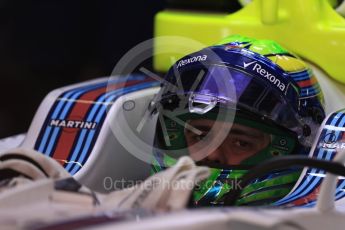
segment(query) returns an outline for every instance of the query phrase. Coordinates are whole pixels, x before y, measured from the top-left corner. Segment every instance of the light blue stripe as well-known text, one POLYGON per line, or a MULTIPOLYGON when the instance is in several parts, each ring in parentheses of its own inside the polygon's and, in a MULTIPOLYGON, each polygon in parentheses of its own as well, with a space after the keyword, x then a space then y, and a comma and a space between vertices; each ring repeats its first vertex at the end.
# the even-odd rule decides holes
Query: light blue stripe
MULTIPOLYGON (((70 100, 74 100, 82 94, 88 91, 89 91, 107 86, 109 84, 115 84, 122 83, 129 80, 133 79, 135 80, 139 77, 135 76, 131 76, 133 77, 125 78, 119 78, 114 80, 101 82, 93 85, 89 86, 80 87, 70 92, 73 93, 71 92, 77 93, 72 96, 72 98, 67 98, 70 100)), ((49 126, 46 130, 42 140, 44 140, 44 142, 42 141, 39 149, 40 152, 44 152, 44 154, 50 156, 53 146, 56 141, 56 139, 57 135, 53 135, 51 136, 47 150, 45 152, 44 150, 47 141, 50 133, 51 129, 49 126)), ((76 101, 69 101, 65 107, 65 108, 62 114, 60 114, 59 119, 61 120, 65 119, 68 112, 71 107, 75 102, 76 101)), ((57 109, 61 110, 61 106, 58 107, 54 113, 51 119, 56 119, 57 114, 61 111, 59 111, 57 113, 57 109)), ((58 131, 55 130, 59 130, 62 128, 58 127, 54 127, 53 130, 54 134, 58 131)), ((61 102, 65 102, 60 100, 59 105, 61 102)), ((143 79, 142 78, 141 76, 139 80, 143 79)))
MULTIPOLYGON (((77 145, 75 150, 74 150, 71 158, 70 161, 75 161, 83 143, 86 133, 87 130, 83 130, 81 133, 80 137, 78 139, 77 145)), ((99 98, 97 102, 99 103, 108 102, 109 102, 109 98, 109 97, 115 94, 115 96, 121 93, 126 91, 122 88, 119 88, 119 89, 112 91, 106 93, 99 98)), ((92 108, 86 119, 87 122, 91 122, 94 118, 96 112, 100 106, 105 106, 100 104, 94 104, 92 108)), ((68 164, 70 165, 67 165, 66 170, 69 171, 71 170, 72 164, 68 164)), ((111 100, 113 97, 110 98, 111 100)))
POLYGON ((344 127, 345 123, 345 119, 342 119, 340 123, 338 123, 340 124, 336 126, 338 127, 344 127))
MULTIPOLYGON (((145 83, 138 85, 136 85, 132 87, 124 88, 114 91, 110 94, 106 95, 102 97, 102 101, 106 97, 110 97, 106 99, 106 102, 110 102, 120 95, 124 95, 128 93, 136 91, 142 89, 147 88, 158 85, 160 83, 156 82, 148 82, 150 83, 145 83)), ((79 163, 83 163, 87 153, 90 147, 91 142, 87 141, 83 150, 82 154, 81 155, 78 160, 79 163)), ((97 116, 95 120, 96 123, 99 123, 107 109, 107 105, 101 105, 102 107, 99 111, 97 116)), ((95 115, 95 112, 91 112, 86 120, 91 122, 95 115)), ((71 172, 72 176, 73 175, 79 170, 80 166, 76 165, 75 165, 73 170, 71 172)), ((87 140, 89 140, 91 135, 91 141, 95 133, 95 130, 90 131, 90 132, 87 140)), ((78 152, 73 153, 71 160, 74 161, 78 155, 79 150, 78 152)), ((84 137, 83 139, 80 135, 78 140, 78 144, 76 145, 82 145, 84 137)), ((98 105, 93 107, 97 107, 96 109, 94 108, 92 110, 96 111, 99 106, 99 103, 98 105)), ((71 167, 67 167, 65 170, 70 171, 71 167)))
MULTIPOLYGON (((345 196, 345 192, 341 190, 344 189, 345 185, 345 181, 343 181, 340 185, 339 183, 339 187, 338 185, 336 191, 335 200, 337 200, 341 199, 345 196)), ((316 205, 317 201, 318 200, 311 202, 304 207, 312 207, 316 205)))
MULTIPOLYGON (((315 189, 315 187, 322 179, 319 177, 315 177, 314 175, 314 180, 310 185, 309 182, 311 181, 306 178, 310 176, 305 175, 305 181, 291 194, 287 197, 275 203, 278 205, 280 205, 300 198, 304 196, 314 189, 315 189), (305 188, 309 183, 309 185, 305 190, 305 188)), ((329 152, 329 150, 327 150, 326 153, 325 160, 330 160, 332 155, 333 155, 333 152, 329 152)), ((314 169, 313 169, 309 172, 312 173, 324 173, 324 170, 314 169)), ((318 158, 320 158, 320 155, 318 155, 318 158)))
MULTIPOLYGON (((72 90, 61 97, 66 98, 72 100, 76 99, 80 94, 92 89, 100 87, 104 87, 106 82, 103 82, 96 85, 80 88, 72 90), (78 92, 79 90, 83 90, 79 93, 78 92), (72 98, 68 98, 72 95, 73 94, 72 98)), ((46 146, 48 138, 52 129, 49 125, 48 126, 44 134, 40 145, 38 150, 39 152, 43 152, 46 146)), ((57 107, 56 108, 50 119, 56 119, 61 110, 66 103, 66 101, 60 100, 57 107)), ((45 151, 45 154, 49 156, 50 154, 49 152, 45 151)), ((59 119, 63 119, 60 114, 59 119)), ((54 133, 56 129, 60 129, 56 127, 54 129, 54 133)), ((67 107, 69 103, 70 104, 73 102, 68 102, 67 105, 67 107)))
POLYGON ((303 191, 310 181, 310 179, 306 179, 311 176, 307 174, 312 173, 316 173, 317 171, 317 169, 311 169, 310 173, 309 170, 310 170, 309 168, 304 177, 304 179, 303 183, 298 186, 291 194, 286 197, 283 198, 275 203, 276 205, 280 205, 285 203, 290 202, 301 194, 298 193, 301 193, 303 191))
POLYGON ((50 132, 52 128, 49 126, 48 125, 45 131, 45 133, 43 137, 40 145, 37 151, 43 153, 44 149, 44 148, 46 145, 50 132))
MULTIPOLYGON (((38 149, 38 151, 43 153, 45 147, 50 133, 52 128, 48 125, 43 136, 42 140, 38 149)), ((58 106, 56 107, 54 112, 52 116, 52 119, 56 119, 57 116, 60 112, 62 107, 65 103, 65 101, 59 101, 58 106)), ((68 97, 76 91, 71 91, 63 95, 63 97, 68 97)))
MULTIPOLYGON (((93 131, 90 131, 88 136, 87 139, 86 144, 84 145, 89 146, 90 146, 93 139, 94 133, 95 135, 95 130, 91 130, 93 131)), ((76 164, 75 163, 75 167, 73 169, 70 173, 72 175, 74 175, 80 168, 80 166, 76 164)), ((86 154, 88 150, 88 148, 84 148, 82 151, 82 154, 83 156, 86 155, 86 154)), ((81 162, 79 159, 78 162, 81 162)))
POLYGON ((302 206, 303 207, 307 208, 311 208, 315 206, 315 201, 314 201, 312 202, 311 202, 307 204, 302 206))
MULTIPOLYGON (((283 203, 291 202, 293 200, 300 198, 310 191, 315 188, 315 185, 322 179, 318 177, 314 177, 314 181, 310 184, 309 183, 311 181, 306 178, 310 176, 306 176, 305 174, 305 179, 303 183, 291 194, 287 197, 283 198, 282 200, 277 202, 279 205, 283 203), (308 186, 306 189, 304 188, 307 186, 308 186)), ((325 151, 326 155, 325 158, 326 160, 330 160, 333 153, 327 150, 325 151)), ((317 169, 313 169, 309 172, 312 173, 321 173, 324 171, 322 170, 317 169)), ((320 159, 324 155, 323 153, 320 158, 320 153, 319 153, 317 158, 320 159)), ((322 149, 318 150, 321 151, 321 150, 322 149)))
MULTIPOLYGON (((56 119, 56 118, 60 112, 62 108, 63 104, 64 106, 65 101, 62 101, 60 100, 57 107, 56 108, 52 116, 52 119, 56 119)), ((78 91, 79 90, 73 90, 71 91, 70 91, 62 96, 64 98, 69 98, 71 95, 72 94, 78 91)))
MULTIPOLYGON (((57 132, 62 128, 58 127, 54 127, 53 130, 53 134, 51 137, 47 148, 45 152, 44 149, 44 145, 42 148, 42 153, 44 150, 44 154, 48 156, 50 156, 51 155, 52 147, 54 144, 56 140, 57 134, 56 132, 57 132), (54 135, 55 133, 56 135, 54 135)), ((76 101, 69 101, 65 106, 65 107, 63 111, 58 118, 58 119, 62 120, 65 119, 68 112, 71 107, 75 102, 76 101)), ((69 100, 74 100, 80 96, 82 94, 93 89, 85 89, 73 95, 69 100)), ((45 133, 44 139, 47 139, 49 136, 49 132, 45 133)), ((107 85, 105 83, 102 87, 103 87, 107 85)), ((97 88, 96 86, 95 88, 97 88)), ((52 119, 54 119, 53 117, 52 119)), ((40 148, 41 150, 41 147, 40 148)))
MULTIPOLYGON (((335 126, 337 122, 344 113, 342 112, 337 113, 334 117, 334 118, 331 123, 330 125, 333 126, 335 126), (339 118, 336 118, 337 117, 339 118)), ((342 119, 344 119, 343 117, 342 119)))
POLYGON ((306 89, 302 89, 301 92, 301 96, 299 97, 303 97, 316 95, 321 92, 319 91, 321 90, 314 90, 316 89, 309 87, 311 88, 306 89))
MULTIPOLYGON (((287 197, 282 200, 279 201, 275 204, 278 204, 285 203, 288 198, 288 201, 291 201, 291 198, 296 196, 298 195, 298 199, 299 198, 302 196, 299 194, 296 194, 298 190, 298 192, 301 192, 309 181, 307 183, 305 179, 304 183, 298 188, 302 188, 294 191, 294 193, 287 197)), ((340 112, 335 115, 334 118, 338 116, 339 116, 339 118, 333 119, 331 123, 331 125, 335 126, 336 122, 338 121, 340 117, 340 116, 344 113, 340 112)), ((329 160, 330 160, 333 153, 334 152, 331 152, 327 154, 326 159, 329 160)), ((342 127, 345 124, 345 120, 344 117, 339 125, 336 126, 342 127)), ((339 137, 340 132, 338 131, 339 132, 335 132, 337 136, 338 139, 339 137)), ((330 130, 326 132, 327 134, 330 133, 334 133, 330 130)), ((316 178, 317 182, 316 183, 320 180, 321 180, 320 178, 316 178)), ((311 186, 309 186, 308 189, 312 188, 313 190, 313 187, 311 186)), ((320 154, 318 154, 317 158, 321 157, 320 156, 320 154)), ((330 138, 329 136, 328 138, 330 138)))
MULTIPOLYGON (((81 150, 82 145, 83 141, 78 141, 78 142, 75 148, 74 149, 72 155, 72 159, 71 157, 70 161, 73 162, 75 161, 78 154, 81 150)), ((80 136, 79 135, 79 140, 84 140, 88 130, 84 130, 86 129, 82 130, 80 136)), ((69 172, 71 168, 73 163, 71 163, 66 165, 65 169, 69 172)))
POLYGON ((342 181, 342 183, 340 183, 336 190, 336 200, 338 200, 344 197, 345 193, 345 192, 341 190, 345 189, 345 181, 342 181))
MULTIPOLYGON (((315 184, 315 181, 311 184, 308 183, 311 181, 308 181, 307 178, 309 176, 305 176, 304 182, 301 184, 299 186, 293 193, 279 201, 274 204, 280 205, 283 203, 289 202, 294 199, 299 198, 302 196, 300 193, 305 194, 305 191, 309 191, 314 188, 312 187, 317 183, 319 182, 320 178, 315 178, 316 182, 315 184), (308 184, 309 184, 308 189, 304 190, 305 188, 308 184)), ((321 151, 323 149, 319 149, 317 156, 318 159, 322 159, 323 152, 322 154, 321 151)), ((322 170, 316 169, 312 169, 310 173, 318 173, 322 170)), ((326 153, 326 159, 330 159, 332 151, 331 153, 327 153, 329 151, 326 151, 327 155, 326 153)), ((334 125, 338 120, 339 119, 334 119, 331 124, 334 125)), ((332 131, 330 130, 325 132, 327 133, 325 134, 332 133, 332 131)), ((338 130, 336 135, 338 139, 339 137, 339 131, 338 130)), ((343 117, 342 121, 344 121, 345 120, 343 117)), ((330 137, 329 135, 328 139, 328 141, 330 137)))
MULTIPOLYGON (((300 188, 298 192, 300 192, 299 194, 294 197, 287 200, 284 202, 290 202, 291 200, 295 200, 300 198, 306 195, 311 191, 314 189, 315 189, 316 185, 320 182, 321 178, 317 177, 314 176, 315 179, 314 180, 308 187, 307 189, 301 191, 301 190, 300 188)), ((311 173, 324 173, 324 171, 322 170, 318 170, 313 172, 311 173)))
MULTIPOLYGON (((54 142, 50 142, 48 145, 46 152, 45 150, 45 155, 50 156, 50 154, 54 146, 54 142)), ((59 134, 59 129, 57 129, 55 128, 51 137, 52 139, 56 139, 58 134, 59 134)))
MULTIPOLYGON (((114 95, 107 99, 106 102, 109 102, 114 100, 117 96, 132 92, 145 88, 151 87, 158 84, 156 83, 158 82, 151 82, 149 83, 145 83, 140 85, 134 86, 130 88, 126 88, 121 90, 114 95)), ((82 164, 90 147, 90 145, 88 142, 86 143, 87 149, 85 146, 82 153, 78 160, 78 162, 82 164)), ((102 107, 96 118, 95 122, 98 123, 99 123, 103 116, 106 111, 107 107, 106 105, 102 105, 102 107)), ((72 176, 73 175, 77 172, 80 167, 81 166, 75 165, 73 170, 71 172, 72 176)), ((91 134, 92 138, 94 136, 94 132, 90 132, 89 135, 90 136, 91 134)), ((80 141, 82 144, 82 139, 79 139, 78 141, 78 145, 80 141)))
POLYGON ((299 74, 290 74, 292 78, 296 81, 302 81, 311 79, 309 74, 307 73, 303 73, 299 74))
POLYGON ((305 87, 302 88, 302 92, 304 90, 306 90, 320 91, 320 86, 317 84, 313 85, 312 85, 305 87))
MULTIPOLYGON (((71 158, 70 161, 75 161, 80 150, 82 146, 87 130, 82 130, 81 134, 79 137, 75 150, 74 150, 71 158)), ((93 105, 92 109, 86 120, 88 122, 92 121, 95 115, 95 113, 99 107, 100 106, 101 106, 100 104, 97 104, 93 105)), ((122 88, 115 91, 108 92, 101 96, 97 102, 104 102, 105 99, 110 96, 121 91, 122 93, 123 89, 122 88)), ((66 168, 67 171, 70 171, 72 164, 68 164, 66 168)))
POLYGON ((301 76, 308 74, 309 76, 309 72, 307 70, 303 70, 303 71, 296 73, 289 73, 293 76, 298 76, 296 77, 301 76))
POLYGON ((307 80, 311 79, 309 75, 306 75, 302 77, 296 77, 292 76, 293 80, 297 82, 298 84, 298 82, 307 80))

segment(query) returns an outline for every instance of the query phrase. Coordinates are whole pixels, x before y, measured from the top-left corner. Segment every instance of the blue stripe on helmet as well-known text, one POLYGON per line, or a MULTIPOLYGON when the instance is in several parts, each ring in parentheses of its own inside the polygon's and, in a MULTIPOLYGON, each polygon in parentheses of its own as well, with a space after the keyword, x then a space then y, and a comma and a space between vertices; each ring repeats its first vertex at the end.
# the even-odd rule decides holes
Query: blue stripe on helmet
POLYGON ((321 90, 312 86, 307 88, 302 88, 301 91, 301 97, 311 96, 319 94, 321 91, 321 90))
POLYGON ((310 73, 307 71, 302 71, 304 72, 296 73, 289 73, 289 74, 295 81, 299 81, 308 80, 310 79, 310 73))

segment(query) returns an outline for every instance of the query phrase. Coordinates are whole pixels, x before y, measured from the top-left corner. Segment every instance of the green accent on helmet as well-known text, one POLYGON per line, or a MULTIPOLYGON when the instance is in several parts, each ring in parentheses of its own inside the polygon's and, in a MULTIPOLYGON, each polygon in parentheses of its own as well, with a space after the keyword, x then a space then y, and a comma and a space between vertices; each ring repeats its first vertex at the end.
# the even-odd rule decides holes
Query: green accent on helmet
POLYGON ((216 45, 222 45, 232 43, 249 43, 255 41, 255 39, 247 37, 240 35, 231 35, 233 36, 229 36, 220 41, 221 42, 216 43, 216 45))
POLYGON ((240 47, 244 48, 249 46, 249 50, 250 50, 257 53, 262 55, 283 54, 289 53, 289 51, 288 51, 279 44, 276 42, 272 40, 259 40, 239 35, 232 35, 222 40, 221 42, 217 43, 217 45, 224 45, 232 43, 238 43, 239 47, 240 47))
POLYGON ((224 181, 225 182, 219 182, 217 179, 224 170, 222 169, 215 168, 211 168, 210 176, 204 181, 200 183, 197 189, 196 188, 193 195, 196 203, 206 196, 205 195, 213 188, 213 186, 217 183, 222 183, 222 187, 220 191, 217 195, 217 197, 215 201, 214 202, 216 203, 227 193, 231 190, 233 184, 229 184, 229 181, 234 183, 240 179, 247 171, 248 170, 233 170, 226 178, 228 182, 224 181))
POLYGON ((277 43, 271 40, 255 40, 250 47, 249 50, 260 54, 263 55, 280 54, 289 53, 288 51, 277 43))
POLYGON ((222 170, 220 169, 211 168, 210 171, 210 175, 205 181, 201 182, 195 190, 193 195, 196 202, 198 201, 206 195, 207 193, 213 186, 216 182, 218 180, 216 180, 219 176, 222 170))
POLYGON ((216 200, 215 201, 216 203, 221 201, 224 196, 225 195, 234 187, 232 186, 237 186, 237 184, 240 180, 243 175, 247 173, 247 170, 233 170, 229 175, 227 178, 229 179, 229 181, 228 183, 224 183, 221 190, 218 195, 216 200))
POLYGON ((265 201, 263 200, 269 199, 270 201, 275 200, 277 200, 283 197, 288 194, 291 190, 291 187, 287 188, 277 188, 271 189, 267 191, 249 196, 238 200, 236 203, 238 206, 252 203, 256 202, 261 204, 260 201, 265 201))
POLYGON ((163 160, 164 160, 164 162, 165 166, 170 167, 176 164, 177 163, 177 159, 171 157, 167 155, 166 155, 163 160))
POLYGON ((161 166, 155 157, 152 157, 151 164, 151 175, 152 175, 163 170, 161 167, 161 166))
POLYGON ((245 205, 254 202, 260 203, 260 201, 271 200, 277 200, 287 195, 291 190, 301 174, 301 170, 296 172, 292 172, 288 174, 276 177, 276 178, 269 179, 259 182, 251 184, 242 190, 241 196, 236 203, 236 205, 245 205))
POLYGON ((300 174, 300 172, 296 172, 286 175, 278 176, 278 177, 251 184, 245 188, 244 188, 242 192, 241 197, 245 197, 256 191, 257 191, 263 188, 266 188, 274 186, 280 186, 286 184, 294 183, 299 178, 300 174))
MULTIPOLYGON (((238 201, 236 205, 243 205, 256 201, 279 198, 288 194, 292 188, 294 183, 297 181, 300 175, 301 171, 293 172, 288 174, 279 176, 261 181, 253 183, 244 188, 238 201)), ((211 168, 211 174, 209 178, 201 183, 199 185, 197 189, 195 189, 193 196, 196 203, 206 196, 207 193, 214 187, 216 183, 222 183, 221 188, 216 198, 213 202, 214 204, 221 203, 224 197, 234 186, 238 186, 238 182, 240 182, 242 176, 247 173, 247 170, 232 170, 228 176, 226 181, 218 181, 217 179, 220 175, 224 169, 219 169, 211 168)))

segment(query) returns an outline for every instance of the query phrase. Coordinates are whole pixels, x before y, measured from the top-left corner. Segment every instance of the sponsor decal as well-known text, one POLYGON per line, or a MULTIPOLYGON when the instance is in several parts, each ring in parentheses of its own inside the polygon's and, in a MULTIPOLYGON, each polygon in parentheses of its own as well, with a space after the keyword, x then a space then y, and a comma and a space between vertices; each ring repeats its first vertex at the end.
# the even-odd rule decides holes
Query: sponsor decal
POLYGON ((340 140, 337 140, 335 133, 332 132, 325 135, 323 139, 324 139, 322 143, 320 145, 321 148, 332 149, 345 149, 345 143, 342 137, 340 140))
POLYGON ((250 65, 251 65, 257 62, 255 61, 248 63, 243 62, 243 65, 246 70, 250 65))
POLYGON ((82 129, 86 129, 91 130, 96 128, 97 124, 96 122, 89 122, 73 120, 64 120, 52 119, 49 124, 50 126, 55 127, 67 128, 82 129))
POLYGON ((191 64, 197 62, 206 61, 208 57, 207 55, 200 55, 198 56, 192 57, 185 59, 179 61, 178 64, 177 68, 179 68, 188 64, 191 64))
POLYGON ((333 149, 345 149, 345 143, 337 142, 335 143, 322 143, 321 146, 322 148, 333 149))
POLYGON ((249 66, 252 66, 252 71, 254 71, 258 73, 261 76, 272 83, 273 84, 279 89, 282 91, 284 91, 286 87, 286 85, 280 81, 277 77, 273 75, 263 68, 260 64, 255 61, 248 63, 243 62, 243 66, 246 70, 249 66))

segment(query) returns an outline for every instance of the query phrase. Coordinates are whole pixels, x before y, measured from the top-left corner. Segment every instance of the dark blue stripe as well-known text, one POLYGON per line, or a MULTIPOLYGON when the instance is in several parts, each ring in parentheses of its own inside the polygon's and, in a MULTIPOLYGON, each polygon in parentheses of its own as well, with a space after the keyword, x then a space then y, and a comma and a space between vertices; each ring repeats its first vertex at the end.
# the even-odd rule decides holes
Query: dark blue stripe
MULTIPOLYGON (((73 106, 68 106, 73 104, 73 102, 69 102, 64 100, 58 100, 60 101, 54 103, 56 104, 54 111, 47 118, 44 127, 46 127, 45 133, 42 138, 38 150, 40 152, 50 155, 49 151, 48 153, 47 153, 47 149, 50 142, 49 140, 54 136, 55 139, 58 134, 57 131, 56 132, 57 127, 53 128, 49 126, 49 122, 53 119, 55 119, 63 117, 62 112, 65 111, 65 113, 69 113, 72 107, 73 106)), ((103 82, 94 85, 81 87, 68 91, 61 96, 60 98, 62 98, 70 100, 75 100, 80 97, 84 93, 86 93, 92 90, 98 89, 106 86, 107 82, 103 82)))
MULTIPOLYGON (((311 170, 309 169, 304 177, 304 178, 297 189, 292 193, 286 197, 275 203, 278 205, 280 205, 284 203, 290 202, 293 200, 295 200, 304 196, 309 192, 310 193, 321 180, 321 178, 317 177, 312 177, 315 179, 310 179, 312 180, 306 182, 307 179, 308 181, 308 173, 320 173, 323 171, 321 170, 313 169, 311 170), (303 188, 307 187, 307 189, 303 188)), ((339 128, 339 124, 344 124, 345 120, 343 115, 345 114, 338 113, 337 115, 342 119, 337 119, 336 116, 329 117, 332 119, 331 125, 338 126, 339 128)), ((318 149, 318 153, 316 157, 319 159, 323 159, 323 156, 325 152, 324 150, 322 154, 319 152, 323 149, 318 149)), ((330 130, 324 130, 319 140, 319 142, 320 142, 326 133, 332 133, 332 131, 330 130)), ((329 153, 326 154, 326 159, 330 159, 332 154, 332 152, 325 151, 329 153)), ((339 138, 339 133, 341 132, 337 132, 337 138, 339 138)))
MULTIPOLYGON (((157 86, 160 84, 157 82, 147 82, 149 83, 144 83, 121 89, 115 91, 108 95, 107 96, 108 98, 104 101, 107 102, 113 102, 120 96, 133 92, 143 89, 148 88, 155 86, 157 86)), ((86 139, 87 141, 82 149, 82 152, 75 155, 75 156, 79 155, 78 160, 78 162, 82 164, 83 165, 92 149, 89 147, 93 146, 92 143, 91 143, 96 133, 96 130, 89 130, 87 131, 88 135, 86 139)), ((102 126, 102 122, 101 121, 105 119, 106 112, 109 105, 101 105, 98 113, 90 114, 90 115, 87 119, 87 121, 91 121, 95 122, 99 124, 98 129, 99 130, 100 130, 102 126)), ((72 176, 73 175, 81 168, 76 163, 71 171, 72 176)), ((70 159, 76 158, 72 156, 72 158, 70 159)), ((98 105, 93 105, 96 106, 100 106, 98 105)), ((81 143, 81 140, 78 141, 81 143)))
MULTIPOLYGON (((54 111, 55 115, 51 116, 50 119, 47 119, 48 124, 51 119, 55 119, 58 117, 55 117, 58 112, 59 114, 59 119, 62 120, 66 119, 66 118, 72 109, 74 104, 75 104, 76 100, 82 96, 82 95, 91 91, 94 90, 107 86, 109 84, 116 84, 125 82, 132 79, 135 80, 141 80, 146 78, 144 77, 139 75, 135 75, 127 78, 123 77, 124 78, 118 78, 114 80, 104 81, 105 82, 96 83, 93 85, 82 86, 75 89, 72 89, 71 91, 75 92, 75 94, 73 94, 71 98, 64 98, 70 100, 75 100, 73 101, 68 101, 63 110, 59 109, 63 112, 54 111)), ((62 128, 58 127, 54 127, 56 128, 53 128, 53 133, 49 134, 49 139, 47 136, 45 139, 49 140, 49 144, 46 146, 42 148, 44 148, 41 152, 45 153, 46 155, 50 156, 53 151, 56 147, 57 141, 61 133, 62 128)), ((46 132, 50 133, 52 129, 52 127, 46 126, 46 132)), ((57 103, 61 102, 60 100, 59 102, 55 102, 57 103)), ((46 144, 42 142, 41 144, 46 144)))

